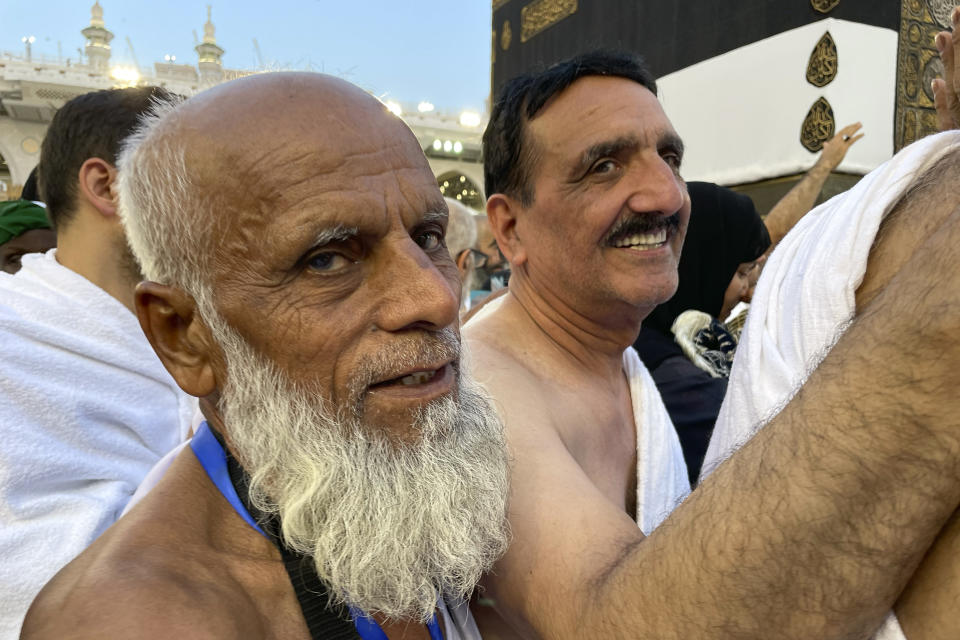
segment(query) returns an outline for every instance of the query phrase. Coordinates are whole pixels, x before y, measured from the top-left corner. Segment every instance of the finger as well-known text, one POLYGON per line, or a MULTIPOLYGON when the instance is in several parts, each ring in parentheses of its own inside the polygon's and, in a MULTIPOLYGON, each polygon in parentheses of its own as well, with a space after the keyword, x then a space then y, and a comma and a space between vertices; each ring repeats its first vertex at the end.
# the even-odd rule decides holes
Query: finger
POLYGON ((949 81, 952 85, 954 81, 955 57, 952 35, 948 32, 939 32, 934 39, 942 62, 944 67, 944 78, 949 81))
POLYGON ((938 78, 932 82, 932 86, 934 94, 934 100, 938 122, 938 127, 940 131, 945 131, 950 130, 956 127, 953 115, 949 109, 947 96, 948 92, 944 80, 938 78))
POLYGON ((852 142, 854 134, 862 128, 862 124, 859 122, 845 127, 839 131, 835 138, 840 140, 845 144, 849 146, 852 142))
POLYGON ((957 77, 957 71, 960 70, 960 46, 955 46, 960 44, 954 36, 960 27, 960 7, 956 7, 952 13, 953 33, 945 33, 945 40, 946 50, 942 57, 950 58, 951 62, 949 69, 946 73, 945 78, 950 88, 955 92, 960 92, 960 78, 957 77))
POLYGON ((866 135, 864 134, 859 134, 849 140, 848 144, 851 145, 855 143, 861 139, 866 135))

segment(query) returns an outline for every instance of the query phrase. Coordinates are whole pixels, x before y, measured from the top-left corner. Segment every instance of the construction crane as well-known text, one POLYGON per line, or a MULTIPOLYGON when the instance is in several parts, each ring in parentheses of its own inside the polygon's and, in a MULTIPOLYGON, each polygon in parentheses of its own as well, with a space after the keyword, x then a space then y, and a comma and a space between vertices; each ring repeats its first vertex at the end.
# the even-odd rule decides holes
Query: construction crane
POLYGON ((125 39, 134 63, 134 67, 136 68, 139 73, 140 70, 140 66, 138 62, 132 42, 130 38, 126 37, 125 39))
POLYGON ((258 67, 261 70, 264 66, 264 65, 260 49, 256 38, 253 38, 252 41, 257 61, 258 67))

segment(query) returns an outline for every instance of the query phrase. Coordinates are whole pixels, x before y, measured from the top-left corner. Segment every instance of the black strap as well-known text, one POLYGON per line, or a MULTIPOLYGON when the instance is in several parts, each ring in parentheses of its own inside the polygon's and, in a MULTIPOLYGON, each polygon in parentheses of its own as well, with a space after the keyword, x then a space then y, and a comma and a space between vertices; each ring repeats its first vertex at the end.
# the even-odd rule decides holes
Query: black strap
POLYGON ((346 607, 331 602, 327 588, 319 577, 312 559, 287 548, 280 539, 279 519, 275 516, 267 516, 250 504, 248 487, 249 477, 226 446, 222 436, 211 427, 211 431, 223 447, 226 455, 228 473, 242 503, 280 552, 312 640, 361 640, 359 635, 346 607))

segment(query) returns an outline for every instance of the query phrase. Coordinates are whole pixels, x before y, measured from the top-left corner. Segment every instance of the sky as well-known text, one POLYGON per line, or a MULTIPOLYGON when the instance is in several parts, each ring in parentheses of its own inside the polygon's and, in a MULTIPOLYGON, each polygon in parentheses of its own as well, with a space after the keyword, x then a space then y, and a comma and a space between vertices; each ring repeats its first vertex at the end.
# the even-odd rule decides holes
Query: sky
MULTIPOLYGON (((139 66, 149 69, 166 55, 175 55, 178 62, 196 64, 193 31, 202 39, 207 4, 211 4, 217 42, 226 52, 222 60, 227 68, 251 69, 260 67, 252 40, 257 40, 265 67, 315 70, 338 75, 386 99, 414 104, 425 99, 443 111, 484 110, 490 86, 491 0, 278 0, 257 3, 246 0, 168 0, 163 2, 135 0, 100 0, 107 29, 113 32, 111 64, 132 64, 135 57, 125 39, 130 38, 139 66)), ((57 58, 59 41, 63 57, 77 61, 77 50, 85 45, 80 30, 89 24, 92 0, 0 0, 0 51, 24 55, 21 37, 34 35, 33 54, 57 58)))

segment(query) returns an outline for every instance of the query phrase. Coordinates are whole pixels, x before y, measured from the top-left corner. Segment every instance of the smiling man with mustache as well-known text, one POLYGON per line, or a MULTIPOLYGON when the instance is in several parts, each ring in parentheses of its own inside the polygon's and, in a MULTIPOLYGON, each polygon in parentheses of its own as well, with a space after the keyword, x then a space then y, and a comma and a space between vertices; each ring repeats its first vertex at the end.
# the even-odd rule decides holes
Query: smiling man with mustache
MULTIPOLYGON (((510 633, 485 604, 491 603, 518 636, 556 640, 588 638, 714 639, 781 638, 832 640, 870 637, 960 501, 960 396, 956 393, 960 296, 960 222, 955 183, 943 182, 942 228, 916 239, 916 258, 899 262, 896 276, 866 307, 784 411, 691 493, 678 440, 651 378, 630 347, 645 317, 677 288, 677 264, 690 212, 689 197, 680 170, 684 147, 660 105, 652 75, 631 55, 598 51, 507 82, 497 99, 484 140, 487 213, 497 240, 513 271, 508 294, 485 306, 465 327, 478 381, 488 388, 504 421, 511 458, 510 549, 483 581, 485 599, 476 601, 481 631, 499 639, 510 633)), ((956 632, 955 601, 937 613, 956 632)), ((940 574, 925 582, 943 585, 940 574)))

